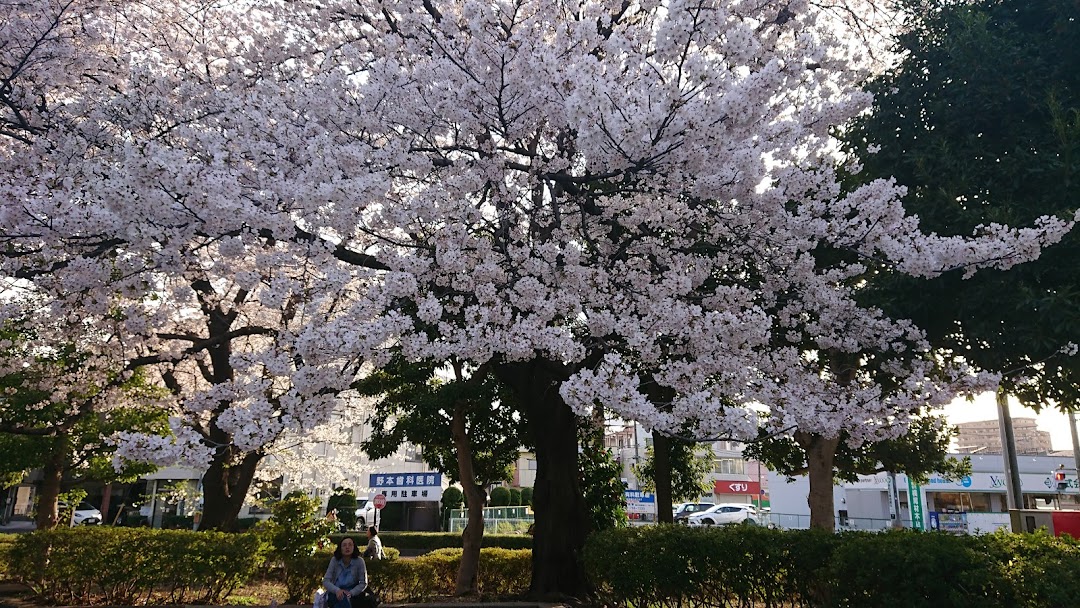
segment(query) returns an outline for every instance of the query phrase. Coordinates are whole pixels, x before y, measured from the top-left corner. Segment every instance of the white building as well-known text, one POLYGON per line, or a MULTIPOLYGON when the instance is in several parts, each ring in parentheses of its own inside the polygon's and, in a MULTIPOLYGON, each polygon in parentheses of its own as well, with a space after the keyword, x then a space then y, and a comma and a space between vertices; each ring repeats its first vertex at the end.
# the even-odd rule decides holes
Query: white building
MULTIPOLYGON (((990 532, 1009 525, 1005 478, 1002 455, 972 455, 972 474, 957 481, 948 480, 937 474, 930 475, 928 483, 916 487, 902 474, 896 475, 900 507, 899 518, 903 526, 927 529, 948 528, 971 533, 990 532)), ((1020 456, 1018 462, 1025 508, 1036 509, 1058 508, 1080 510, 1080 490, 1073 461, 1067 458, 1042 456, 1020 456), (1059 495, 1052 473, 1065 466, 1068 488, 1059 495)), ((882 529, 892 526, 887 473, 862 476, 857 483, 836 485, 833 489, 835 515, 838 526, 857 529, 882 529)), ((809 528, 808 480, 805 476, 789 481, 785 476, 769 472, 772 522, 787 528, 809 528)))

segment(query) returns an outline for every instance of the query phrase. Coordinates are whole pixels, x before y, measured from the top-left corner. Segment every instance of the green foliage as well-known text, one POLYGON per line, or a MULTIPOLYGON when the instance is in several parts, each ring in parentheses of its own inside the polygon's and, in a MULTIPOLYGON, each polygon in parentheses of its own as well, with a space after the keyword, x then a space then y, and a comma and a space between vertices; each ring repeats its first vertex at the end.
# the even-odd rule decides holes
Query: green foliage
POLYGON ((509 488, 510 495, 509 499, 508 506, 518 506, 522 505, 522 490, 519 488, 509 488))
POLYGON ((355 529, 357 520, 355 512, 358 505, 354 489, 343 487, 335 489, 329 498, 327 503, 326 512, 329 513, 336 508, 337 512, 337 519, 344 525, 346 530, 351 530, 355 529))
POLYGON ((455 486, 450 486, 444 490, 440 500, 441 506, 440 520, 442 529, 449 530, 449 521, 452 510, 461 508, 464 502, 464 496, 462 491, 455 486))
MULTIPOLYGON (((672 502, 692 501, 703 495, 712 494, 712 485, 709 478, 715 457, 711 445, 690 443, 672 439, 670 455, 672 502)), ((642 490, 655 492, 655 455, 652 447, 647 447, 645 460, 633 467, 634 473, 642 490)))
MULTIPOLYGON (((392 546, 406 551, 410 554, 418 554, 444 548, 462 548, 462 537, 460 533, 442 532, 386 532, 380 531, 379 535, 385 546, 392 546)), ((513 549, 532 549, 532 538, 524 535, 515 535, 485 534, 482 540, 482 547, 513 549)), ((335 545, 347 534, 332 534, 331 539, 331 544, 335 545)))
POLYGON ((96 526, 39 531, 19 536, 9 550, 10 574, 31 589, 40 600, 52 605, 84 605, 103 602, 110 605, 169 604, 220 604, 238 587, 248 581, 263 568, 269 549, 268 543, 259 535, 101 527, 96 526))
POLYGON ((66 492, 60 493, 58 497, 58 522, 62 525, 69 525, 71 522, 77 507, 84 501, 87 496, 87 490, 80 488, 74 488, 66 492))
POLYGON ((460 482, 457 458, 451 432, 451 419, 456 406, 465 405, 467 430, 471 444, 475 483, 485 486, 508 481, 522 442, 522 419, 514 412, 512 395, 490 374, 475 381, 449 381, 435 376, 436 365, 407 363, 402 357, 396 357, 391 363, 353 385, 360 394, 378 398, 372 421, 372 432, 361 448, 372 458, 389 457, 405 442, 423 446, 422 457, 428 465, 446 475, 453 482, 460 482))
POLYGON ((500 486, 491 489, 489 500, 489 506, 497 507, 508 506, 510 505, 510 492, 507 488, 500 486))
MULTIPOLYGON (((959 479, 971 473, 971 462, 969 457, 958 459, 949 455, 950 442, 955 431, 942 418, 935 416, 922 416, 914 419, 908 433, 900 437, 853 447, 846 442, 846 435, 842 436, 835 455, 834 475, 840 481, 855 482, 860 475, 871 475, 881 472, 903 473, 917 482, 924 483, 930 473, 936 472, 948 479, 959 479)), ((768 435, 763 431, 758 441, 747 444, 743 457, 764 462, 771 469, 787 476, 804 475, 807 470, 806 454, 802 447, 789 435, 768 435)))
MULTIPOLYGON (((369 579, 384 602, 420 601, 432 597, 454 595, 455 581, 462 554, 462 549, 444 548, 414 559, 402 560, 394 558, 367 562, 369 579)), ((531 577, 531 550, 525 549, 513 550, 497 548, 481 548, 476 590, 483 596, 500 597, 523 594, 528 588, 531 577)), ((312 557, 308 566, 307 575, 308 580, 321 581, 330 557, 330 553, 320 553, 312 557)))
MULTIPOLYGON (((1075 0, 977 0, 969 3, 946 0, 912 0, 907 32, 897 40, 904 61, 872 83, 874 109, 846 132, 849 148, 860 157, 865 169, 852 179, 861 182, 892 176, 909 190, 903 201, 906 211, 918 216, 921 230, 946 235, 970 235, 980 227, 997 223, 1018 227, 1029 225, 1040 215, 1071 216, 1080 195, 1080 69, 1080 27, 1075 0)), ((1039 259, 1005 271, 983 271, 968 279, 958 270, 931 281, 884 273, 863 290, 864 298, 896 317, 912 319, 944 353, 956 353, 980 368, 1006 373, 1003 384, 1036 410, 1048 403, 1075 404, 1080 398, 1080 358, 1054 356, 1067 343, 1080 343, 1080 284, 1075 270, 1080 264, 1080 233, 1074 230, 1059 243, 1045 250, 1039 259)))
POLYGON ((615 527, 628 525, 628 518, 625 508, 625 487, 621 480, 621 467, 616 461, 610 449, 603 445, 603 424, 595 424, 592 419, 580 418, 578 427, 579 443, 582 447, 578 455, 578 463, 584 500, 589 510, 590 529, 594 531, 615 527))
POLYGON ((532 506, 533 496, 533 487, 526 487, 521 489, 521 504, 523 505, 532 506))
POLYGON ((1080 544, 1068 537, 1055 538, 1046 534, 963 536, 907 531, 832 533, 821 531, 783 531, 743 525, 704 529, 660 525, 648 527, 610 530, 588 537, 584 555, 585 566, 604 606, 771 606, 790 605, 829 608, 873 606, 898 606, 938 608, 1070 607, 1080 595, 1080 574, 1076 566, 1080 557, 1080 544))
POLYGON ((10 558, 10 551, 18 537, 16 534, 0 534, 0 581, 8 580, 10 574, 9 570, 10 558))
POLYGON ((283 566, 287 594, 286 603, 296 603, 309 596, 314 590, 307 579, 308 569, 317 550, 329 546, 330 542, 328 535, 336 530, 336 524, 319 514, 320 501, 295 490, 271 506, 272 516, 262 527, 261 533, 270 540, 273 558, 283 566))

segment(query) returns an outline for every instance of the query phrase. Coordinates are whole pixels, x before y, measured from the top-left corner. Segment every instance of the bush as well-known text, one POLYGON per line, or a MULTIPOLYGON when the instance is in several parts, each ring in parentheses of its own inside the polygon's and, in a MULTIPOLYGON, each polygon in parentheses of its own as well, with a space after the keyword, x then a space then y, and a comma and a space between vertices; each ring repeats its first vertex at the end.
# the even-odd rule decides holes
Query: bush
POLYGON ((506 487, 498 486, 491 490, 489 501, 489 506, 498 507, 510 505, 510 492, 506 487))
POLYGON ((355 512, 358 506, 355 492, 350 488, 336 488, 328 500, 326 510, 327 514, 336 508, 338 521, 342 523, 347 531, 355 529, 357 520, 355 512))
POLYGON ((532 507, 533 502, 533 487, 526 487, 521 489, 521 504, 532 507))
POLYGON ((522 492, 520 488, 510 488, 509 491, 510 496, 508 506, 518 506, 522 505, 522 492))
MULTIPOLYGON (((390 561, 385 560, 369 562, 369 582, 377 590, 384 601, 396 602, 424 600, 431 597, 453 595, 456 576, 462 553, 461 549, 447 549, 438 550, 415 559, 390 561)), ((520 595, 528 589, 531 578, 531 551, 493 548, 482 548, 477 579, 477 591, 488 596, 520 595)))
POLYGON ((194 527, 194 518, 190 516, 176 515, 167 515, 162 518, 162 523, 161 527, 164 529, 173 529, 192 530, 194 527))
POLYGON ((268 543, 259 535, 101 527, 79 527, 40 531, 19 536, 9 552, 11 574, 31 589, 43 601, 53 605, 92 604, 100 600, 113 605, 133 605, 147 603, 181 604, 186 603, 220 604, 238 587, 244 584, 263 568, 269 549, 268 543))
POLYGON ((819 531, 781 531, 747 526, 695 529, 680 526, 611 529, 588 537, 584 554, 585 567, 596 588, 598 599, 606 606, 712 606, 789 605, 827 607, 895 606, 946 608, 1039 607, 1063 608, 1074 605, 1080 594, 1080 544, 1068 537, 1055 538, 1046 534, 962 536, 910 531, 832 533, 819 531))
POLYGON ((441 506, 441 530, 448 530, 451 511, 454 509, 460 509, 464 502, 464 497, 462 491, 454 486, 450 486, 444 490, 440 500, 441 506))
POLYGON ((283 567, 287 596, 284 603, 294 604, 309 597, 315 589, 307 579, 312 557, 318 549, 330 547, 329 534, 336 529, 337 524, 319 515, 319 501, 298 492, 293 492, 271 506, 272 516, 262 527, 273 548, 273 556, 283 567))
POLYGON ((10 574, 9 569, 10 557, 9 553, 17 539, 19 535, 11 534, 0 534, 0 581, 7 579, 10 574))
MULTIPOLYGON (((391 545, 410 554, 422 553, 444 548, 462 548, 462 538, 460 533, 440 532, 384 532, 380 530, 379 535, 385 545, 391 545)), ((525 535, 515 535, 485 534, 482 541, 482 547, 513 549, 532 549, 532 537, 525 535)), ((349 534, 332 534, 329 538, 334 545, 349 534)))

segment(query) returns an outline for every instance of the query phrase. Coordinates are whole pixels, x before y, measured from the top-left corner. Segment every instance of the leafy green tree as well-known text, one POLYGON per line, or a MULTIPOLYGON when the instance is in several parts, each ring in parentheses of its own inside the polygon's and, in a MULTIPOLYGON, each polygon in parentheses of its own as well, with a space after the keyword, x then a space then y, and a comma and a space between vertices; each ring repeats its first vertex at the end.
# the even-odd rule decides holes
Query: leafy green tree
POLYGON ((599 531, 629 524, 625 506, 625 487, 621 479, 621 468, 611 451, 604 444, 603 413, 598 407, 592 418, 579 418, 579 441, 582 447, 578 457, 581 480, 581 485, 588 510, 591 531, 599 531))
POLYGON ((449 531, 449 522, 452 510, 461 509, 464 502, 464 496, 460 489, 454 486, 449 486, 442 494, 440 501, 441 507, 441 516, 442 528, 449 531))
POLYGON ((139 476, 155 470, 153 465, 121 459, 114 468, 115 447, 109 439, 119 432, 145 432, 164 436, 169 433, 166 412, 152 404, 163 392, 147 381, 144 374, 136 373, 115 382, 121 389, 111 397, 122 399, 120 404, 103 404, 108 394, 94 386, 71 390, 58 399, 55 389, 56 380, 78 369, 87 360, 74 342, 55 349, 35 349, 32 325, 9 326, 0 331, 0 338, 6 346, 3 356, 26 362, 21 368, 0 377, 0 389, 7 395, 0 403, 0 475, 8 485, 19 482, 28 470, 41 468, 43 475, 39 494, 36 522, 39 529, 49 529, 59 524, 58 499, 66 477, 76 483, 90 480, 108 483, 133 481, 139 476))
POLYGON ((521 504, 526 505, 532 507, 533 488, 529 487, 526 487, 521 489, 521 504))
POLYGON ((522 505, 522 493, 520 488, 509 488, 510 496, 508 504, 510 506, 518 506, 522 505))
MULTIPOLYGON (((697 444, 679 440, 674 440, 670 442, 671 490, 673 501, 681 502, 694 500, 703 495, 710 494, 713 489, 708 476, 712 472, 715 455, 710 444, 697 444)), ((655 491, 655 471, 656 461, 654 448, 650 446, 646 450, 645 460, 634 466, 633 470, 641 488, 646 491, 655 491)))
MULTIPOLYGON (((903 473, 917 482, 926 482, 930 473, 937 472, 949 479, 958 479, 971 472, 970 458, 959 459, 949 456, 949 446, 956 429, 948 426, 942 417, 926 416, 915 420, 906 434, 897 438, 850 447, 844 437, 837 446, 834 462, 834 479, 854 483, 860 475, 871 475, 883 472, 903 473)), ((771 469, 787 476, 805 475, 808 470, 807 453, 791 435, 763 436, 747 445, 743 456, 764 462, 771 469)))
MULTIPOLYGON (((904 61, 872 83, 874 109, 849 131, 848 146, 865 164, 859 181, 890 175, 909 188, 903 206, 919 217, 922 230, 947 235, 969 234, 988 224, 1026 225, 1043 215, 1072 215, 1080 199, 1080 69, 1080 23, 1075 0, 980 0, 972 2, 914 0, 909 3, 911 28, 897 40, 904 61)), ((1001 390, 1017 395, 1025 404, 1037 408, 1052 404, 1068 409, 1077 405, 1080 358, 1059 355, 1069 343, 1080 344, 1080 237, 1076 229, 1061 242, 1046 249, 1039 260, 1004 271, 988 271, 966 280, 956 271, 926 283, 887 273, 871 283, 863 296, 893 314, 914 319, 944 355, 956 354, 984 369, 1004 374, 1001 390)))
POLYGON ((356 528, 356 509, 358 505, 354 489, 344 487, 339 487, 334 490, 328 500, 326 510, 327 514, 336 509, 336 518, 344 525, 346 530, 351 530, 356 528))
POLYGON ((499 486, 492 489, 489 494, 489 505, 495 507, 509 506, 510 502, 510 491, 506 487, 499 486))
POLYGON ((319 548, 330 546, 329 534, 335 531, 336 525, 319 513, 320 501, 297 490, 289 493, 271 506, 272 517, 266 522, 265 527, 273 548, 273 554, 284 566, 287 591, 286 603, 295 604, 303 600, 311 584, 310 559, 319 548))
MULTIPOLYGON (((391 455, 406 441, 422 446, 424 462, 448 476, 452 482, 460 482, 467 504, 483 506, 486 501, 483 488, 510 480, 512 463, 516 460, 524 439, 522 416, 514 408, 512 395, 487 367, 467 371, 461 363, 449 362, 447 374, 437 375, 437 365, 427 363, 409 363, 398 355, 387 365, 353 385, 360 394, 377 397, 371 435, 361 446, 373 459, 391 455)), ((463 554, 455 587, 456 595, 475 594, 481 542, 484 526, 482 508, 470 508, 463 538, 463 554)))

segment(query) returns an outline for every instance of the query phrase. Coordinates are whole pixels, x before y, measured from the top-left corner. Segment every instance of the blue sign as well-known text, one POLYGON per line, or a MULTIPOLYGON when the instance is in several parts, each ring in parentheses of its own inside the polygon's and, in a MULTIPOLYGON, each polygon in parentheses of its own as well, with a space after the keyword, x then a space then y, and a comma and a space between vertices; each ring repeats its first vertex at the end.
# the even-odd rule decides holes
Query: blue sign
POLYGON ((370 479, 369 486, 373 488, 401 488, 424 487, 441 487, 442 484, 441 473, 429 472, 422 472, 418 473, 380 473, 370 474, 370 479))
POLYGON ((652 493, 635 490, 627 490, 624 492, 627 503, 632 501, 642 503, 655 503, 655 495, 652 493))

